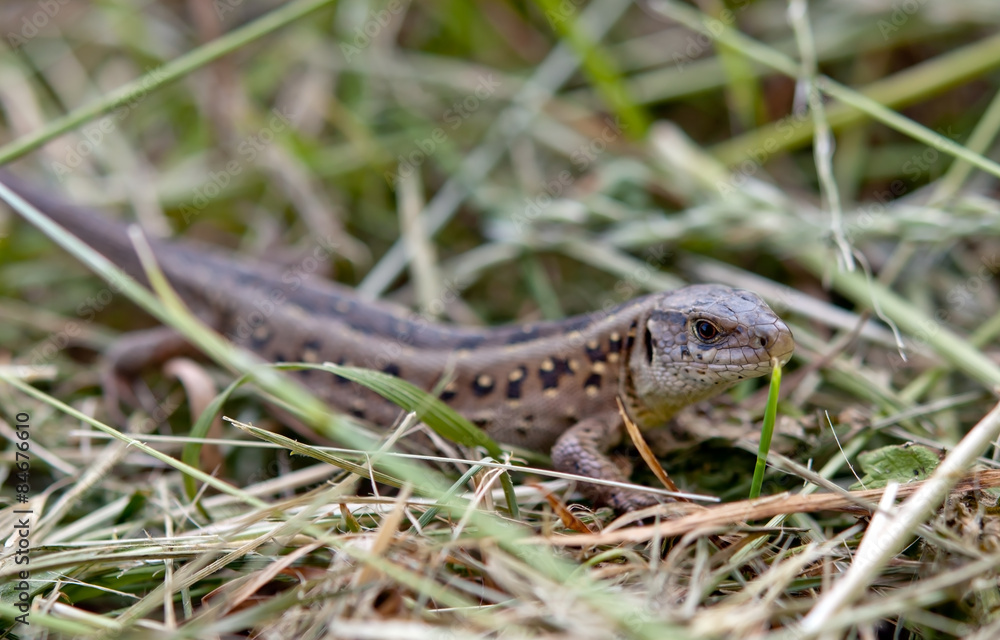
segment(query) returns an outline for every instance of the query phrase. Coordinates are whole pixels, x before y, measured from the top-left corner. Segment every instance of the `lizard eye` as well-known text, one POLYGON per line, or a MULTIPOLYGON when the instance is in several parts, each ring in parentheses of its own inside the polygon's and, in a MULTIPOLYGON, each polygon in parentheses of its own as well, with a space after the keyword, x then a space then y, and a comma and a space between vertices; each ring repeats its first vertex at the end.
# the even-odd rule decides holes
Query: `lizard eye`
POLYGON ((718 327, 709 321, 705 320, 697 320, 694 325, 694 331, 698 338, 704 341, 709 342, 719 337, 720 333, 718 327))

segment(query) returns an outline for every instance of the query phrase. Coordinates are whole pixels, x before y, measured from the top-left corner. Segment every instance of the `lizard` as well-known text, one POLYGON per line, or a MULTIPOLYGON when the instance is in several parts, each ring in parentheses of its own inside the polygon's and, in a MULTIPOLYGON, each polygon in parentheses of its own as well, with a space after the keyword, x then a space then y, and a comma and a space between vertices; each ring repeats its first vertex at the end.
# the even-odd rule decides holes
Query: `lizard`
MULTIPOLYGON (((608 451, 621 441, 625 427, 615 399, 620 398, 630 419, 644 431, 663 426, 683 408, 716 395, 744 379, 768 375, 774 363, 787 364, 795 346, 788 326, 754 293, 717 284, 699 284, 638 297, 608 309, 562 319, 483 328, 455 326, 429 321, 403 306, 363 298, 346 286, 316 277, 289 277, 277 267, 245 260, 194 242, 149 238, 153 253, 170 284, 197 316, 229 339, 271 362, 328 362, 373 368, 407 380, 428 391, 439 387, 439 397, 498 442, 550 454, 554 469, 585 477, 627 482, 626 470, 613 463, 608 451)), ((148 287, 142 267, 128 235, 127 224, 57 197, 4 171, 0 180, 43 213, 148 287)), ((389 425, 401 414, 397 405, 343 377, 316 370, 301 370, 293 375, 339 410, 377 425, 389 425)), ((128 376, 187 347, 179 335, 160 328, 121 343, 107 354, 115 371, 128 376)), ((580 483, 584 496, 622 513, 658 503, 653 494, 601 484, 580 483)))

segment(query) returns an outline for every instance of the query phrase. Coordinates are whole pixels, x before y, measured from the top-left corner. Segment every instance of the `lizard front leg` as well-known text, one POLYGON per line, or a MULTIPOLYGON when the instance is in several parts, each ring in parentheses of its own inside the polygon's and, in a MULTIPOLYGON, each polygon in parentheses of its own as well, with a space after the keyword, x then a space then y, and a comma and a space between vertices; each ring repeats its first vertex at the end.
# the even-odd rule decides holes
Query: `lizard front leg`
MULTIPOLYGON (((560 435, 552 448, 551 457, 555 468, 560 471, 597 479, 628 482, 628 474, 608 457, 607 452, 621 441, 624 430, 620 417, 615 413, 584 419, 560 435)), ((659 500, 652 494, 599 484, 583 483, 580 490, 596 503, 610 506, 617 512, 633 511, 658 504, 659 500)))

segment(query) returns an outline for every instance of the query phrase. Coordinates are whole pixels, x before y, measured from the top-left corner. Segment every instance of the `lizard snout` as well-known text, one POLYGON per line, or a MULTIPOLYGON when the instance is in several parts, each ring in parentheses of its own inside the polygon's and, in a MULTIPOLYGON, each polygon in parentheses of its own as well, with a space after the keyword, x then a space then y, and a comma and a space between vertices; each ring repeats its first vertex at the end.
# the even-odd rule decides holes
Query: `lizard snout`
POLYGON ((766 351, 770 357, 778 360, 782 366, 789 361, 794 350, 794 340, 791 332, 785 323, 776 318, 773 323, 755 325, 754 335, 751 339, 751 346, 766 351))

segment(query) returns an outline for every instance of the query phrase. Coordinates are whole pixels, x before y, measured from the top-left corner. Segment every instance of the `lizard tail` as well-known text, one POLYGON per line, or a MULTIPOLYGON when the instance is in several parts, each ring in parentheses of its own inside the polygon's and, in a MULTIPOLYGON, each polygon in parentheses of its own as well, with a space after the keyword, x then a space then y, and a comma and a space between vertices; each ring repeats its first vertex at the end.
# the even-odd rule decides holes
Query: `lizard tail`
POLYGON ((53 195, 51 190, 27 182, 5 170, 0 168, 0 181, 24 200, 56 223, 115 263, 133 276, 142 277, 143 271, 127 231, 127 225, 107 218, 92 209, 70 203, 63 198, 53 195))

